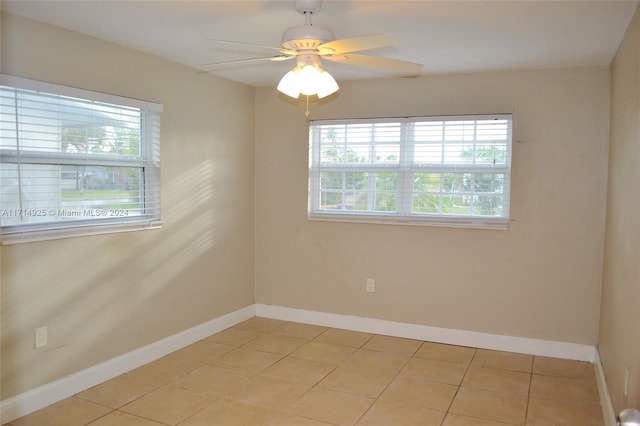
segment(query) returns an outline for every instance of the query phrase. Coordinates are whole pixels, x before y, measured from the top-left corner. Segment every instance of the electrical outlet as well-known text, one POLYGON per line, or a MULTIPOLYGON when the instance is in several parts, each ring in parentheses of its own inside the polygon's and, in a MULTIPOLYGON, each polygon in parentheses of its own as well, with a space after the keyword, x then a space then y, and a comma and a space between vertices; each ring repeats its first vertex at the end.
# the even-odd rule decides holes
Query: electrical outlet
POLYGON ((35 347, 36 349, 44 347, 47 345, 47 328, 48 327, 45 326, 36 328, 35 333, 35 347))
POLYGON ((366 281, 366 291, 369 292, 374 292, 376 291, 375 286, 375 280, 371 278, 367 278, 366 281))
POLYGON ((624 372, 624 397, 627 397, 628 393, 629 384, 630 374, 628 368, 625 367, 624 372))

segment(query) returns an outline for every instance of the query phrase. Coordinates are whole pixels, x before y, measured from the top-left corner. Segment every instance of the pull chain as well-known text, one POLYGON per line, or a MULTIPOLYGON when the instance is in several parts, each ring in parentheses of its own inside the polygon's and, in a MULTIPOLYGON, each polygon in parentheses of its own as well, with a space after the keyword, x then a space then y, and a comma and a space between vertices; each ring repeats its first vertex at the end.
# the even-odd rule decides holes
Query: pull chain
POLYGON ((305 117, 308 122, 310 117, 309 104, 309 95, 306 95, 306 106, 305 117))

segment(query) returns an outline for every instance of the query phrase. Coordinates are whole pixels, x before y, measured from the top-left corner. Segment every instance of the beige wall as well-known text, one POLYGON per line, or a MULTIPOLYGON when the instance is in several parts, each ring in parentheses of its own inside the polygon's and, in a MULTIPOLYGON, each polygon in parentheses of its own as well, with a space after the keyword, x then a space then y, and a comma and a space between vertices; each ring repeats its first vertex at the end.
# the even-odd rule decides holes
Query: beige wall
POLYGON ((634 18, 611 66, 611 125, 608 198, 601 317, 599 348, 610 392, 616 412, 628 407, 640 409, 640 192, 640 8, 634 18), (625 367, 630 373, 628 396, 624 396, 625 367))
POLYGON ((2 72, 9 74, 162 103, 162 183, 163 229, 106 236, 96 236, 1 247, 1 312, 2 328, 1 399, 5 399, 253 303, 254 299, 253 275, 253 157, 254 89, 221 79, 135 51, 72 32, 12 16, 2 16, 2 72), (49 345, 41 350, 33 349, 34 328, 48 325, 49 345))
POLYGON ((588 344, 597 343, 606 195, 609 86, 608 67, 580 69, 440 76, 341 83, 337 98, 328 103, 311 105, 312 119, 332 118, 513 112, 514 128, 511 222, 509 231, 460 229, 414 226, 335 223, 312 221, 306 219, 307 193, 307 126, 302 103, 296 106, 279 99, 271 87, 256 91, 256 302, 450 328, 588 344), (365 293, 366 277, 376 278, 377 293, 365 293))

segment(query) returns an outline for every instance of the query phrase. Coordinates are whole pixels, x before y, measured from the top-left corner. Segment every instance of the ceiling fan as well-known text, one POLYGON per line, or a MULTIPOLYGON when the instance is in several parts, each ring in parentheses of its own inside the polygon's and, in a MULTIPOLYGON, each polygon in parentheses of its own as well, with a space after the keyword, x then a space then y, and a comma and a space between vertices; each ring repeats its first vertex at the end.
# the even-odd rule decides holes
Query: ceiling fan
POLYGON ((320 99, 336 92, 339 88, 334 78, 321 67, 321 60, 378 69, 387 74, 405 77, 413 77, 419 75, 424 66, 420 64, 387 58, 354 53, 394 45, 399 41, 385 34, 366 35, 340 39, 335 39, 333 32, 327 27, 311 25, 311 16, 320 10, 322 0, 294 0, 295 8, 306 17, 304 25, 286 28, 282 36, 282 47, 272 47, 227 40, 209 39, 218 43, 239 44, 264 49, 274 50, 279 53, 272 56, 221 62, 204 65, 199 68, 205 71, 209 71, 221 66, 262 61, 283 61, 296 59, 296 66, 283 77, 277 87, 279 91, 294 98, 298 98, 300 94, 308 96, 317 95, 320 99))

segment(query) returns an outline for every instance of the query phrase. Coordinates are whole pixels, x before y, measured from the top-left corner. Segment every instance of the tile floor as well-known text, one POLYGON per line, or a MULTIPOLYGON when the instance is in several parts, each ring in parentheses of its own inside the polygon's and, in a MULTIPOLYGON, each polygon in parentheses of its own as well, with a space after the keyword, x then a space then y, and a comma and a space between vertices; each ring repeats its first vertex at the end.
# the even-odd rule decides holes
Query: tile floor
POLYGON ((593 366, 589 363, 439 344, 261 318, 253 318, 167 356, 32 414, 10 422, 10 426, 213 426, 220 425, 325 426, 329 425, 436 426, 574 425, 578 426, 603 425, 593 366))

